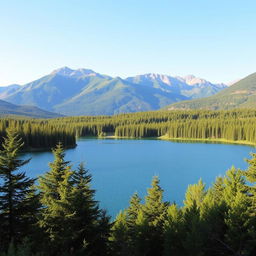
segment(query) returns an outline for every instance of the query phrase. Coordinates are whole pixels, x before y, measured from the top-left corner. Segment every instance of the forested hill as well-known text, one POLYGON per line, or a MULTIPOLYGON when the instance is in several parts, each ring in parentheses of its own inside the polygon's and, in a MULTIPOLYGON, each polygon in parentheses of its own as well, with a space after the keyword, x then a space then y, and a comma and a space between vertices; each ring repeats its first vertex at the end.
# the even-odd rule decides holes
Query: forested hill
POLYGON ((253 73, 229 87, 214 95, 206 98, 186 101, 184 101, 167 106, 165 109, 173 110, 174 109, 210 109, 214 110, 221 109, 247 108, 256 108, 256 73, 253 73))
POLYGON ((2 100, 0 100, 0 116, 11 115, 18 115, 35 118, 54 118, 62 116, 58 114, 43 110, 39 108, 34 106, 18 105, 13 104, 2 100))

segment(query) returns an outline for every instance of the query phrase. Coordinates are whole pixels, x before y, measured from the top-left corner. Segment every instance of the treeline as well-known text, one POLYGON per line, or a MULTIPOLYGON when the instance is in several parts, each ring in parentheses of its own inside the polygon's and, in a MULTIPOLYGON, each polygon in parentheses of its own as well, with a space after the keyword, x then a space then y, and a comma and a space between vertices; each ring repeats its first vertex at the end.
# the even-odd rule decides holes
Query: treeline
POLYGON ((252 118, 251 120, 246 118, 241 120, 231 120, 233 119, 227 120, 203 120, 180 122, 175 122, 170 125, 168 129, 166 134, 168 138, 177 138, 200 139, 224 139, 232 141, 242 141, 247 142, 256 143, 256 120, 252 118))
POLYGON ((120 212, 112 224, 104 209, 100 209, 98 203, 95 199, 95 192, 91 187, 91 176, 81 163, 75 170, 66 160, 63 148, 60 143, 53 151, 54 161, 49 166, 49 171, 39 178, 37 184, 18 169, 29 161, 19 160, 18 151, 22 143, 16 132, 8 129, 0 153, 0 256, 65 255, 85 255, 98 256, 102 255, 121 256, 169 256, 173 255, 206 256, 224 255, 229 256, 256 256, 256 154, 252 154, 252 158, 247 161, 249 165, 248 169, 242 170, 232 167, 224 177, 218 177, 212 186, 208 190, 202 180, 196 184, 188 186, 182 207, 163 200, 163 192, 158 177, 154 177, 143 202, 136 192, 131 198, 128 208, 120 212))
POLYGON ((11 118, 2 118, 0 121, 0 142, 1 144, 8 128, 16 130, 19 134, 22 139, 23 143, 22 149, 28 150, 39 149, 50 149, 60 142, 62 143, 64 147, 72 147, 76 145, 76 138, 74 132, 62 125, 60 126, 56 123, 50 123, 46 120, 31 119, 11 118))
POLYGON ((51 148, 59 142, 62 142, 65 147, 71 147, 76 145, 76 138, 83 136, 98 136, 103 137, 107 135, 113 135, 117 137, 136 138, 163 136, 168 139, 196 139, 225 140, 256 144, 256 110, 250 110, 212 111, 200 110, 177 110, 173 111, 157 111, 126 114, 122 114, 111 116, 92 116, 70 117, 51 119, 22 119, 4 118, 0 120, 0 140, 5 134, 6 127, 15 127, 19 132, 24 141, 24 148, 51 148))
MULTIPOLYGON (((256 110, 250 110, 216 111, 196 110, 177 110, 173 111, 157 111, 126 114, 122 114, 111 116, 66 117, 64 118, 58 119, 59 124, 63 124, 73 130, 77 136, 95 136, 104 135, 111 133, 118 137, 131 137, 135 138, 142 137, 154 137, 167 135, 168 136, 177 138, 181 138, 193 136, 197 138, 224 138, 228 137, 237 140, 237 138, 244 140, 250 139, 255 139, 255 136, 251 129, 255 127, 256 110), (250 129, 250 135, 248 133, 250 129)), ((56 122, 53 118, 50 122, 56 122)))
MULTIPOLYGON (((62 124, 72 130, 78 137, 83 136, 104 136, 110 134, 119 137, 139 138, 148 137, 154 137, 165 136, 165 138, 176 139, 182 138, 189 139, 223 139, 233 141, 239 141, 252 143, 256 143, 256 110, 213 111, 199 110, 178 110, 176 111, 165 111, 145 112, 129 114, 121 114, 113 116, 75 117, 67 117, 58 119, 59 126, 62 124)), ((49 120, 52 122, 56 122, 56 120, 49 120)))

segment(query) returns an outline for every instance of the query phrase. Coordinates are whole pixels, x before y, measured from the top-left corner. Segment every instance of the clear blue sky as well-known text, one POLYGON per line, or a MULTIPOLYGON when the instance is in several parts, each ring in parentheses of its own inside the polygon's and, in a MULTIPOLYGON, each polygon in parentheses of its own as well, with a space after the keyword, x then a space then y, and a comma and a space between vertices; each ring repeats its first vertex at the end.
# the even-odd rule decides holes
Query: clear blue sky
POLYGON ((256 71, 256 1, 237 0, 96 0, 0 0, 0 85, 7 85, 13 83, 23 84, 49 73, 54 69, 64 66, 72 68, 89 68, 104 74, 123 77, 152 72, 173 75, 180 75, 193 74, 215 82, 228 82, 245 76, 256 71))

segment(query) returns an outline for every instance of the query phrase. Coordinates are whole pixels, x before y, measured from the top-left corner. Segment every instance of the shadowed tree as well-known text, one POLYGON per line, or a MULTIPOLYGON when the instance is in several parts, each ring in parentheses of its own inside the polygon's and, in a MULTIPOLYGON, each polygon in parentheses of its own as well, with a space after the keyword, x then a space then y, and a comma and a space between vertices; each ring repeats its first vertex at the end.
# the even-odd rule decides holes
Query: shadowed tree
POLYGON ((99 207, 98 201, 95 200, 95 191, 91 187, 91 183, 92 177, 84 167, 83 162, 78 166, 78 170, 73 173, 71 183, 72 181, 72 190, 70 196, 69 209, 74 213, 72 216, 69 224, 72 230, 70 237, 70 242, 74 251, 79 251, 80 254, 93 255, 107 255, 107 242, 110 229, 109 217, 105 213, 105 211, 101 210, 99 207))
POLYGON ((164 230, 165 237, 164 250, 164 254, 165 256, 176 255, 184 255, 184 252, 182 244, 183 236, 182 224, 183 220, 183 216, 182 211, 178 208, 176 204, 173 204, 168 207, 167 212, 167 216, 165 221, 164 230))
POLYGON ((129 252, 129 242, 127 220, 127 215, 126 211, 120 211, 120 212, 117 216, 111 229, 111 234, 110 238, 112 255, 121 256, 125 256, 130 255, 129 252))
POLYGON ((0 233, 0 249, 6 250, 11 240, 15 246, 27 236, 33 235, 32 232, 33 228, 31 227, 37 222, 35 218, 38 210, 39 205, 37 200, 37 196, 33 187, 35 180, 27 177, 25 173, 18 169, 28 163, 30 159, 26 160, 20 160, 18 154, 23 145, 23 144, 16 131, 12 129, 6 129, 6 136, 2 144, 2 149, 0 152, 0 233))

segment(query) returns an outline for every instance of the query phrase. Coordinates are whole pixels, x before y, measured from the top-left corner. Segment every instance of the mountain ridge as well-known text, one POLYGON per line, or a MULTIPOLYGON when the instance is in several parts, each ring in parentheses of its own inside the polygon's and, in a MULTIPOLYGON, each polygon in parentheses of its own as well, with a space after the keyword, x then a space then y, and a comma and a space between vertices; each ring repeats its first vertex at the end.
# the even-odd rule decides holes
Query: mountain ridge
POLYGON ((154 110, 159 109, 174 102, 212 95, 223 89, 225 85, 214 84, 204 79, 193 76, 189 76, 184 78, 152 73, 125 78, 115 77, 100 74, 90 69, 71 69, 67 67, 63 67, 53 71, 49 74, 22 86, 14 88, 8 91, 0 92, 0 99, 5 100, 14 104, 25 105, 33 105, 46 110, 68 115, 110 115, 120 113, 154 110), (190 85, 187 82, 190 78, 190 85))
POLYGON ((249 75, 214 95, 205 98, 187 101, 175 103, 165 107, 165 108, 170 110, 177 109, 205 109, 216 110, 221 109, 225 110, 237 108, 256 108, 256 73, 254 73, 249 75))
POLYGON ((35 106, 31 106, 25 105, 21 106, 17 105, 1 100, 0 101, 0 116, 13 115, 19 115, 34 118, 55 118, 63 116, 64 115, 61 115, 43 110, 35 106))

